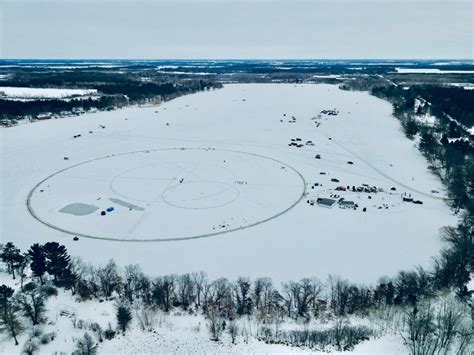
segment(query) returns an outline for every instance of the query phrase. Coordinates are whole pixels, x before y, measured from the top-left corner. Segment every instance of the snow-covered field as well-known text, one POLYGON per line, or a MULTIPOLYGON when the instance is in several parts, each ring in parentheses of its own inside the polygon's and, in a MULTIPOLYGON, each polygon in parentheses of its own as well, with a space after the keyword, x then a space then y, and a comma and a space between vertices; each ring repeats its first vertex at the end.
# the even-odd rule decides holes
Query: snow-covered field
POLYGON ((465 90, 474 90, 474 84, 470 83, 449 83, 450 86, 460 87, 464 89, 465 90))
POLYGON ((97 90, 93 89, 67 89, 45 88, 16 87, 0 86, 0 97, 5 97, 11 99, 21 99, 44 98, 50 99, 55 98, 68 98, 72 97, 89 95, 93 95, 97 94, 97 90))
POLYGON ((474 73, 474 70, 443 70, 435 68, 395 68, 397 73, 406 73, 427 74, 470 74, 474 73))
POLYGON ((70 253, 95 264, 103 264, 112 257, 120 265, 139 264, 149 275, 190 272, 204 270, 212 277, 269 276, 278 282, 310 275, 325 278, 329 273, 368 283, 417 264, 427 265, 440 248, 439 227, 455 223, 456 219, 442 200, 443 188, 439 180, 429 173, 426 162, 411 141, 405 138, 389 104, 365 93, 342 91, 331 85, 249 84, 245 85, 227 85, 224 89, 181 97, 157 107, 133 107, 117 111, 94 113, 78 117, 23 125, 1 130, 1 241, 12 241, 23 250, 36 242, 43 243, 54 240, 66 245, 70 253), (131 239, 137 234, 153 240, 155 236, 189 236, 210 232, 222 223, 224 229, 266 221, 251 227, 202 239, 167 242, 122 242, 82 238, 73 242, 73 235, 49 227, 37 221, 28 211, 26 201, 29 194, 40 181, 66 168, 32 193, 31 206, 41 219, 74 233, 131 239), (358 204, 359 209, 323 208, 306 202, 336 194, 358 204), (58 211, 68 205, 80 203, 98 207, 93 213, 78 216, 58 211), (272 219, 267 219, 290 207, 302 189, 299 173, 305 179, 309 195, 292 208, 272 219), (363 183, 382 191, 376 193, 352 192, 352 186, 360 187, 363 183), (400 201, 402 192, 424 202, 420 205, 400 201), (322 109, 339 109, 338 116, 323 115, 315 119, 322 109), (115 210, 101 217, 100 211, 112 206, 115 210), (288 145, 300 137, 302 148, 288 145), (116 155, 135 151, 145 151, 137 155, 116 155), (335 191, 338 186, 351 188, 347 191, 335 191), (295 171, 285 171, 285 166, 293 167, 295 171), (144 209, 130 209, 130 204, 144 209), (442 193, 432 195, 431 189, 442 193))

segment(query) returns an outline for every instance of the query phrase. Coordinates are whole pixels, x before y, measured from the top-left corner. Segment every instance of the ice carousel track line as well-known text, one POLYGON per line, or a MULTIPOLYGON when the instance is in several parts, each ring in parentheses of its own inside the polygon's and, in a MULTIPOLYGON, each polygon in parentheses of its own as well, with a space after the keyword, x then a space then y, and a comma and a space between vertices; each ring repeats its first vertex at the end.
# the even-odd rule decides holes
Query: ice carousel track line
POLYGON ((410 191, 426 197, 432 199, 436 200, 449 201, 450 199, 446 197, 442 197, 434 196, 422 191, 416 189, 400 181, 395 179, 381 170, 379 169, 356 153, 348 149, 344 146, 333 139, 332 138, 332 142, 339 147, 349 153, 356 158, 361 161, 372 169, 379 174, 389 180, 396 184, 405 188, 410 191))
POLYGON ((290 165, 281 161, 262 155, 243 151, 223 149, 207 148, 160 148, 156 149, 149 149, 115 154, 93 159, 69 166, 69 167, 59 170, 43 179, 32 188, 27 195, 26 204, 27 209, 33 218, 44 225, 61 232, 71 235, 90 239, 119 242, 138 242, 142 243, 159 242, 170 242, 191 240, 207 238, 222 235, 226 235, 230 233, 250 228, 273 220, 287 213, 297 205, 305 197, 307 190, 307 182, 301 173, 296 169, 290 165), (299 176, 302 182, 303 189, 298 199, 285 209, 272 216, 248 225, 222 231, 186 237, 168 238, 141 239, 131 238, 131 239, 107 237, 103 237, 74 232, 57 226, 43 220, 37 215, 32 207, 31 202, 32 195, 39 186, 51 178, 63 172, 76 167, 96 161, 102 160, 113 157, 127 155, 160 151, 168 151, 171 150, 187 150, 220 151, 244 154, 255 156, 261 158, 270 160, 283 165, 289 168, 299 176))

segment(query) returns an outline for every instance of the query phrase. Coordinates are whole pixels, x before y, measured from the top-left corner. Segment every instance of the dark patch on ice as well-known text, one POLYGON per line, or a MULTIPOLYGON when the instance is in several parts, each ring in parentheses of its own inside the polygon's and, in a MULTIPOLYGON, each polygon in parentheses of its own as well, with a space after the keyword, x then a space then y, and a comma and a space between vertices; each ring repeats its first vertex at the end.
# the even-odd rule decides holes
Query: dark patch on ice
POLYGON ((98 210, 98 207, 91 205, 80 203, 73 203, 66 206, 59 210, 59 212, 64 213, 65 213, 77 216, 83 216, 91 214, 98 210))
POLYGON ((113 198, 109 198, 110 201, 124 207, 131 209, 140 211, 144 211, 145 209, 141 207, 127 202, 119 199, 113 198))

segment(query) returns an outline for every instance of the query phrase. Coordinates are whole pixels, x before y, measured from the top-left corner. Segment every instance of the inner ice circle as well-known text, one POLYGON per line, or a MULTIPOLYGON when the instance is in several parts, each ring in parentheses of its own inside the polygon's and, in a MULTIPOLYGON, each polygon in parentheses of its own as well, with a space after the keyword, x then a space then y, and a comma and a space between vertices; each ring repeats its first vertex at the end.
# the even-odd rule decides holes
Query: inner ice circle
POLYGON ((60 170, 38 183, 30 192, 27 205, 30 212, 38 221, 62 232, 91 238, 124 241, 167 241, 193 239, 213 236, 254 226, 271 220, 285 213, 297 204, 305 194, 305 181, 301 174, 289 165, 272 158, 247 152, 209 148, 174 148, 130 152, 94 159, 60 170))

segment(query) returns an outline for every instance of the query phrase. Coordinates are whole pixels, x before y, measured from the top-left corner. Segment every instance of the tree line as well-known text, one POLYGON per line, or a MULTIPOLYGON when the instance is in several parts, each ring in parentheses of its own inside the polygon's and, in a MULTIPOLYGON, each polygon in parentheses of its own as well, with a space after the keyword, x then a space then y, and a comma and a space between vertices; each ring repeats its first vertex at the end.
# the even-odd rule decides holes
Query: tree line
MULTIPOLYGON (((358 285, 342 278, 331 276, 325 283, 314 277, 291 281, 277 285, 269 278, 256 278, 240 277, 234 281, 223 278, 210 280, 204 272, 161 276, 151 278, 144 274, 138 265, 130 265, 121 270, 112 259, 105 266, 97 267, 84 263, 80 258, 70 256, 64 246, 54 242, 33 245, 23 253, 11 242, 4 244, 0 256, 12 278, 20 279, 20 289, 15 293, 13 289, 5 285, 0 285, 0 325, 17 343, 16 336, 25 328, 24 317, 33 325, 44 323, 45 303, 46 299, 57 293, 57 288, 68 290, 74 296, 84 300, 101 300, 115 298, 118 302, 116 318, 119 329, 107 329, 106 338, 112 338, 118 330, 125 333, 133 317, 131 309, 136 305, 141 305, 143 311, 134 315, 143 328, 147 327, 147 309, 156 309, 169 312, 177 309, 190 312, 201 312, 208 320, 211 339, 219 340, 224 329, 236 336, 235 321, 247 317, 254 317, 264 324, 260 339, 272 343, 277 342, 295 345, 302 344, 318 346, 330 344, 342 350, 349 349, 372 334, 369 328, 349 326, 343 322, 326 331, 284 332, 278 328, 286 319, 294 319, 306 322, 330 314, 342 320, 351 315, 364 317, 375 310, 398 306, 413 310, 407 313, 407 326, 419 326, 418 322, 427 322, 420 310, 426 311, 423 304, 444 290, 454 290, 459 300, 468 304, 472 291, 466 289, 473 263, 472 222, 466 215, 457 228, 444 228, 443 236, 446 246, 436 259, 432 271, 419 267, 413 270, 403 271, 391 278, 383 278, 373 286, 358 285), (29 269, 32 276, 30 282, 24 283, 29 269)), ((433 319, 428 323, 432 328, 435 324, 433 319)), ((415 337, 412 342, 421 340, 415 337)))
POLYGON ((106 76, 107 81, 101 81, 97 78, 94 80, 86 75, 67 75, 61 83, 54 74, 51 78, 44 76, 29 78, 27 74, 26 78, 21 76, 9 80, 1 85, 10 86, 45 87, 62 88, 78 88, 96 89, 99 94, 99 98, 77 99, 40 99, 24 101, 2 99, 0 95, 0 119, 19 119, 27 117, 35 118, 44 113, 59 114, 75 112, 86 112, 93 109, 104 110, 136 104, 144 104, 150 101, 154 102, 157 97, 164 101, 183 95, 205 90, 223 87, 220 83, 207 80, 173 80, 161 81, 155 78, 155 82, 144 82, 131 78, 112 81, 106 76))
POLYGON ((448 88, 428 86, 416 86, 405 89, 399 86, 376 86, 372 88, 372 95, 386 99, 392 103, 394 114, 400 121, 407 137, 411 139, 419 134, 420 139, 419 148, 430 164, 430 168, 443 182, 448 189, 449 202, 456 212, 465 208, 472 217, 474 210, 474 146, 469 134, 458 124, 445 115, 449 112, 457 121, 473 126, 470 117, 474 115, 473 105, 469 105, 465 102, 474 99, 472 90, 464 90, 460 88, 448 88), (416 120, 416 115, 422 115, 428 113, 438 118, 435 125, 425 125, 416 120), (446 109, 447 102, 461 112, 456 115, 446 109), (415 112, 415 103, 418 99, 418 106, 415 112), (428 104, 424 99, 434 100, 428 104), (438 96, 446 94, 442 99, 438 96))

